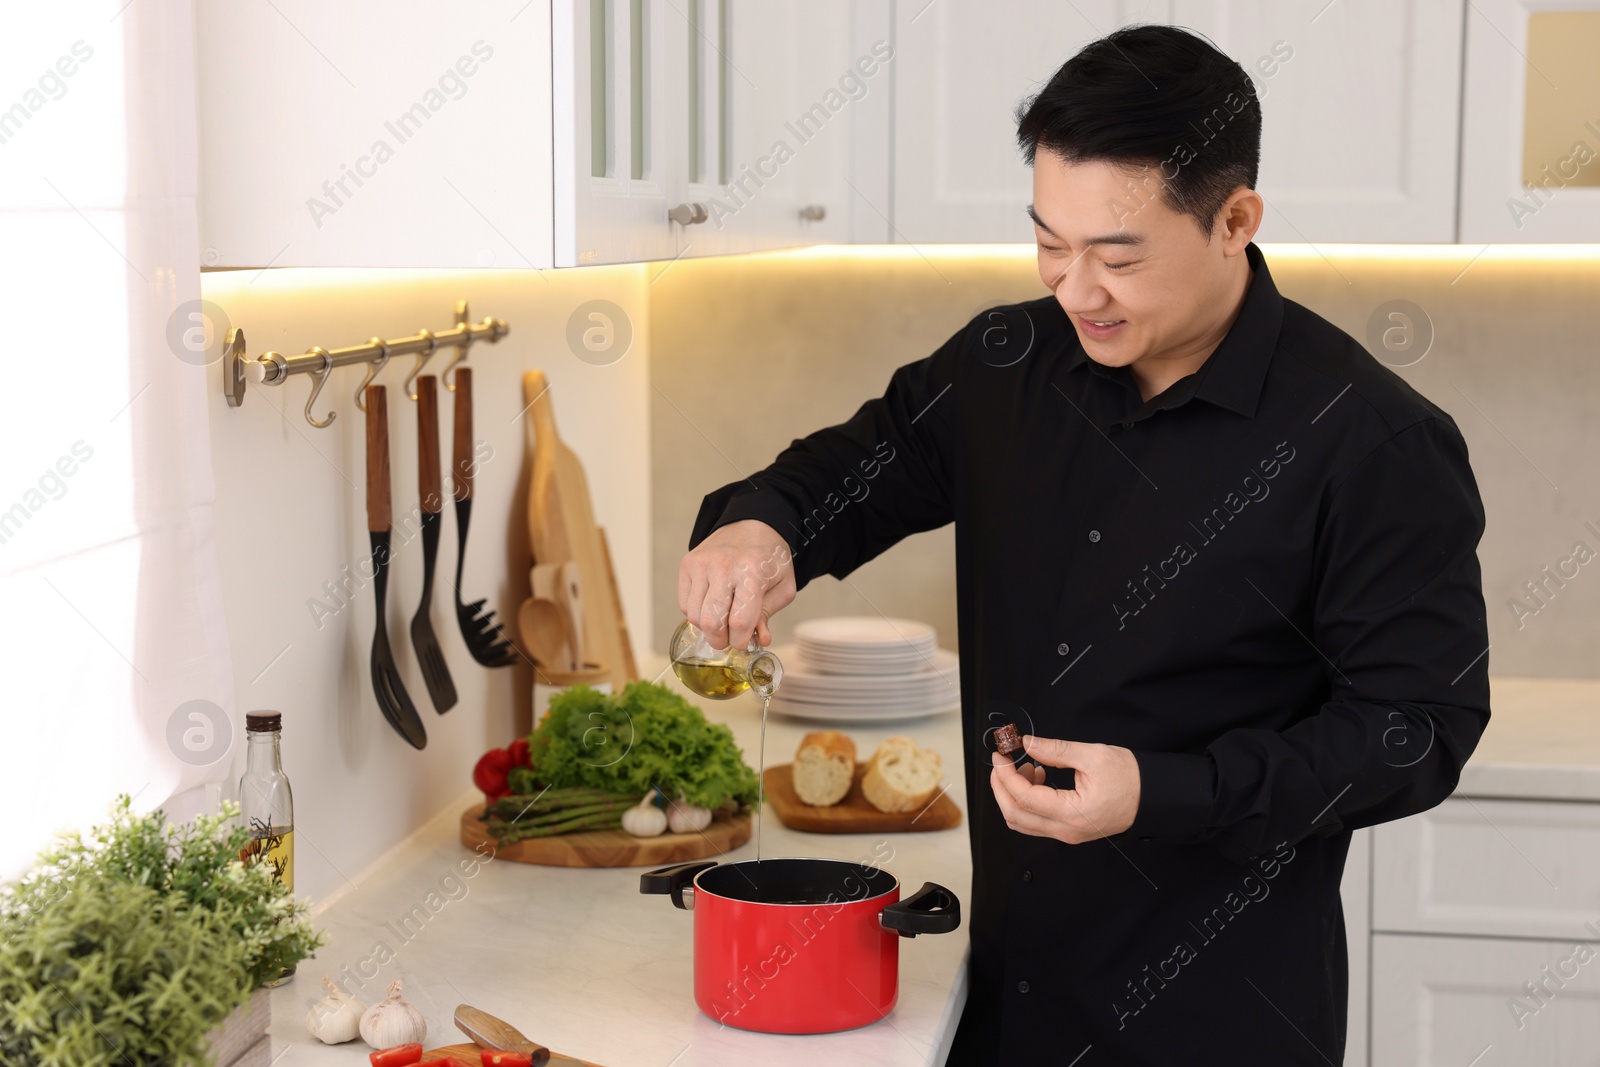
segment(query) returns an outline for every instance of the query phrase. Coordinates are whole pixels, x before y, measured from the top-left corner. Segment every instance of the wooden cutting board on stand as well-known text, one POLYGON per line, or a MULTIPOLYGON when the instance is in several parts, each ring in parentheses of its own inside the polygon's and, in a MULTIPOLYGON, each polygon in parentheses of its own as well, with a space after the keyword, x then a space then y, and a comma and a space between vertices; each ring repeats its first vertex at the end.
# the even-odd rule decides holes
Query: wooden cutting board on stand
POLYGON ((540 563, 561 563, 571 560, 578 564, 584 599, 584 659, 605 665, 615 693, 639 675, 621 609, 621 601, 603 532, 596 524, 584 469, 577 455, 562 440, 557 429, 550 386, 543 371, 533 370, 524 373, 523 386, 526 409, 526 438, 531 472, 528 499, 528 525, 533 558, 540 563))

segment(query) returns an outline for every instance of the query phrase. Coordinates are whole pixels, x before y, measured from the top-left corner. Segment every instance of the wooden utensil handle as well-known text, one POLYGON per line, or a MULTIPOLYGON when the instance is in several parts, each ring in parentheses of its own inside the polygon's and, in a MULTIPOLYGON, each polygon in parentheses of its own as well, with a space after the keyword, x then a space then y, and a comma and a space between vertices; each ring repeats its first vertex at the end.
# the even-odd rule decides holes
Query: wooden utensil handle
POLYGON ((453 457, 454 495, 457 500, 470 500, 472 496, 474 467, 473 457, 472 386, 471 369, 459 366, 455 373, 455 399, 453 433, 453 457))
POLYGON ((460 1004, 456 1009, 454 1019, 458 1028, 482 1048, 523 1052, 532 1056, 535 1064, 547 1062, 550 1056, 549 1048, 530 1040, 514 1027, 499 1018, 466 1004, 460 1004))
POLYGON ((391 525, 390 471, 388 445, 386 394, 385 386, 371 384, 366 391, 367 509, 369 530, 373 532, 388 532, 391 525))
POLYGON ((416 379, 418 394, 419 499, 421 508, 426 513, 442 512, 441 479, 437 398, 437 381, 434 376, 426 375, 416 379))

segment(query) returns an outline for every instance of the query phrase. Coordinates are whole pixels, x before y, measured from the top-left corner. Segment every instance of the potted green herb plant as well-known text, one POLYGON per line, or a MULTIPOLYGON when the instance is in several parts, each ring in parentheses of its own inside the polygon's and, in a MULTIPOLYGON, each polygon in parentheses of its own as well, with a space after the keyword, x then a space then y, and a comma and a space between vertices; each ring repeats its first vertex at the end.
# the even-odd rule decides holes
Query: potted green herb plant
POLYGON ((249 833, 237 824, 237 807, 170 827, 161 811, 138 816, 125 795, 113 807, 111 820, 85 835, 64 834, 22 879, 0 890, 0 1063, 28 1067, 69 1063, 95 1067, 229 1064, 264 1034, 268 1021, 266 983, 326 942, 308 920, 308 908, 262 866, 239 861, 249 833))

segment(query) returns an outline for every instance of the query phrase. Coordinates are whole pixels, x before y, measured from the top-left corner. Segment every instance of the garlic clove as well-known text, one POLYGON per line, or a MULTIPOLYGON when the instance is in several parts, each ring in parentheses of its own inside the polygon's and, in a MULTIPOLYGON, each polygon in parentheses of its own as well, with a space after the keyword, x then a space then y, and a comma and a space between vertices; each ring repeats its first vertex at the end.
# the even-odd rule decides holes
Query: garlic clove
POLYGON ((671 831, 676 833, 695 832, 704 830, 712 820, 712 812, 707 808, 690 804, 681 796, 669 804, 667 814, 668 826, 671 831))
POLYGON ((309 1033, 325 1044, 338 1044, 350 1041, 359 1036, 360 1020, 367 1009, 364 1004, 348 995, 329 976, 323 976, 322 980, 328 994, 311 1007, 307 1015, 306 1024, 309 1033))
POLYGON ((359 1025, 359 1033, 363 1040, 374 1049, 383 1049, 399 1045, 422 1042, 426 1035, 426 1023, 421 1011, 402 998, 403 982, 397 979, 390 983, 386 999, 373 1005, 362 1014, 359 1025))
POLYGON ((637 837, 656 837, 666 831, 668 824, 668 815, 655 805, 654 801, 657 794, 655 790, 651 790, 638 804, 624 811, 622 817, 622 827, 625 832, 637 837))

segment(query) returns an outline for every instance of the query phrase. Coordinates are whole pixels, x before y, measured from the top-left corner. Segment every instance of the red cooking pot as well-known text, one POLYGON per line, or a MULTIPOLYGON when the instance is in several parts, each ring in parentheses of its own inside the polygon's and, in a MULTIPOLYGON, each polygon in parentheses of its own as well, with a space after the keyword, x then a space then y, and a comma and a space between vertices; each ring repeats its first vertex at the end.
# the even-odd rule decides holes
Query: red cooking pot
POLYGON ((677 908, 694 911, 694 983, 696 1004, 709 1018, 741 1029, 790 1034, 844 1031, 880 1020, 897 1005, 899 937, 954 931, 960 925, 960 902, 950 890, 930 882, 902 902, 897 878, 880 868, 831 859, 785 858, 733 863, 693 862, 642 874, 640 893, 669 895, 677 908))

